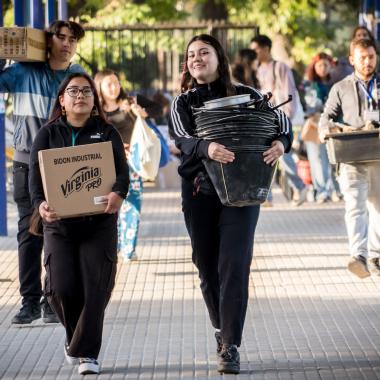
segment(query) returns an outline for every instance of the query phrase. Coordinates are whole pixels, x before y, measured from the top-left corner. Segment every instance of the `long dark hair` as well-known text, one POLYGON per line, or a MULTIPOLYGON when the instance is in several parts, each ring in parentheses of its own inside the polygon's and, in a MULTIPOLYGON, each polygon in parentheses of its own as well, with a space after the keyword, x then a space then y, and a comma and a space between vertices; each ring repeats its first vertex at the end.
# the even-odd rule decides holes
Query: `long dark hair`
POLYGON ((358 39, 360 39, 356 37, 356 33, 360 30, 364 30, 368 35, 368 37, 365 37, 373 41, 375 41, 375 39, 372 33, 367 27, 363 25, 356 26, 352 33, 351 40, 358 39))
POLYGON ((63 95, 67 87, 73 78, 83 78, 87 80, 93 92, 94 100, 94 105, 97 110, 99 118, 100 116, 106 123, 106 119, 104 113, 100 104, 99 97, 96 90, 95 84, 91 77, 84 73, 73 73, 68 76, 62 81, 60 86, 58 92, 52 111, 51 115, 48 122, 50 123, 55 121, 62 116, 62 111, 59 99, 60 96, 63 95))
POLYGON ((215 38, 210 35, 206 34, 201 34, 195 36, 191 39, 187 45, 185 52, 185 56, 181 76, 181 92, 184 92, 194 87, 196 83, 196 79, 192 77, 190 73, 187 65, 188 55, 188 51, 189 47, 193 42, 197 41, 201 41, 212 46, 215 50, 217 54, 218 62, 218 69, 219 79, 226 89, 227 95, 228 96, 237 94, 234 87, 233 87, 230 74, 228 58, 225 53, 219 41, 215 38))

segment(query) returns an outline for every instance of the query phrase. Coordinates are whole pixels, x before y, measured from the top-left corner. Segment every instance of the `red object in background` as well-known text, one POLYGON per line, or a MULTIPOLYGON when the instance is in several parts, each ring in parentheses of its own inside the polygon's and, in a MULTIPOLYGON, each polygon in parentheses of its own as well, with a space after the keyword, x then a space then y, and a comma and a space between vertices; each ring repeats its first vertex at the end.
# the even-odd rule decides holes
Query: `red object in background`
POLYGON ((298 175, 302 180, 305 185, 311 185, 312 183, 311 173, 309 161, 307 160, 299 160, 297 163, 297 173, 298 175))

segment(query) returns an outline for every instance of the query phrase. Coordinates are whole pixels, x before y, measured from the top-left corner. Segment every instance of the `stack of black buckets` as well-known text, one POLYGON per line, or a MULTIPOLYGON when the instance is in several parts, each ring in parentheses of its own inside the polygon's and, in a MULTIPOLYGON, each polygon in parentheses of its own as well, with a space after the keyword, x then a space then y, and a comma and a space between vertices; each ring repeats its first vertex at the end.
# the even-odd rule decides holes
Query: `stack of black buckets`
MULTIPOLYGON (((279 135, 279 128, 277 124, 275 111, 268 106, 263 109, 263 102, 267 101, 265 97, 255 101, 250 101, 231 106, 218 106, 218 102, 214 101, 209 103, 214 103, 211 108, 206 102, 204 107, 194 109, 197 137, 222 144, 229 150, 235 153, 235 160, 231 163, 223 164, 210 159, 204 160, 204 165, 222 203, 228 206, 243 206, 259 204, 266 200, 272 181, 276 167, 265 164, 263 160, 263 152, 271 147, 271 143, 279 135)), ((223 100, 228 98, 221 98, 219 104, 223 104, 223 100)))

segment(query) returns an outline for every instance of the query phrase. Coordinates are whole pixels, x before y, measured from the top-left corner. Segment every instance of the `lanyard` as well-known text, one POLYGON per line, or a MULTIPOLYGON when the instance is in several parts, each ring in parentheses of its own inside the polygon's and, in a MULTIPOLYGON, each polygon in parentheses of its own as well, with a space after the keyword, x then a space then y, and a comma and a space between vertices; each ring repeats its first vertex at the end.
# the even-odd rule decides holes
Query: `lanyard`
POLYGON ((75 132, 72 128, 72 146, 75 146, 76 141, 78 136, 80 132, 80 129, 76 131, 75 132))
POLYGON ((368 85, 368 90, 366 87, 362 82, 359 82, 360 85, 362 89, 363 89, 368 100, 369 107, 372 111, 373 109, 373 104, 376 103, 375 100, 372 95, 372 91, 374 86, 375 78, 373 77, 370 81, 368 85))

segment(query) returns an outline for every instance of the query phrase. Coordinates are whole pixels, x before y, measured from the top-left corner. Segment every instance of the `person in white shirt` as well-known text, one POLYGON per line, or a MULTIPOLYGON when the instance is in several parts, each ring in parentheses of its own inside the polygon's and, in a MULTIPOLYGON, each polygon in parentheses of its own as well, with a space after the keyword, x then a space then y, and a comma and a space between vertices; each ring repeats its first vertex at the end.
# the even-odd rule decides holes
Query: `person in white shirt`
MULTIPOLYGON (((285 63, 273 59, 271 54, 272 42, 268 36, 264 35, 258 35, 251 39, 250 48, 256 51, 259 64, 257 72, 257 78, 259 82, 261 92, 272 92, 272 97, 271 102, 278 104, 282 103, 287 100, 290 94, 294 100, 285 104, 281 108, 290 120, 295 116, 297 103, 295 101, 297 95, 297 91, 292 71, 285 63)), ((307 188, 297 173, 297 168, 291 152, 283 155, 280 161, 282 169, 284 170, 285 176, 293 191, 293 204, 297 206, 303 203, 306 199, 307 188)), ((271 205, 272 200, 271 194, 268 199, 271 205)))

